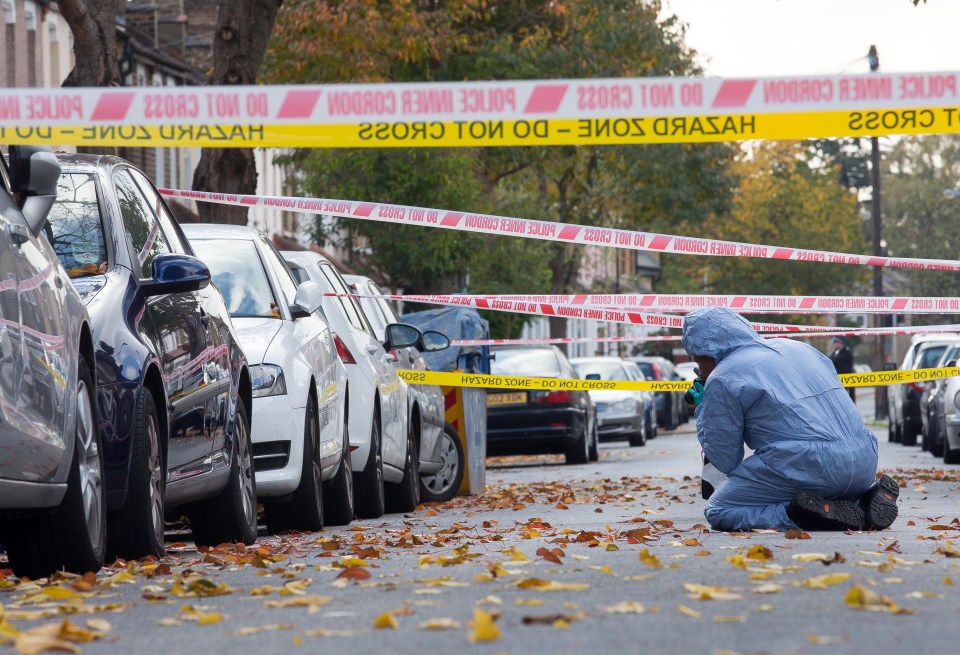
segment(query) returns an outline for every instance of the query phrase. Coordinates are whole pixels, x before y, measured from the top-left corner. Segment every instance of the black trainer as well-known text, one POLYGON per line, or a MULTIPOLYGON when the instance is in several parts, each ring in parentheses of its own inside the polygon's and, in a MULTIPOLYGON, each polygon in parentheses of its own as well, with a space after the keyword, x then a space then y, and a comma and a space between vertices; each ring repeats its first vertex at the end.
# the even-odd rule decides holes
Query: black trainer
POLYGON ((892 478, 884 473, 877 481, 864 495, 860 500, 860 504, 865 516, 865 527, 872 530, 882 530, 888 528, 896 519, 898 515, 897 499, 899 494, 899 484, 892 478))
POLYGON ((859 504, 853 501, 841 500, 827 500, 817 494, 810 492, 801 492, 796 495, 787 507, 787 513, 789 517, 800 529, 816 531, 832 531, 863 530, 865 526, 865 515, 859 504))

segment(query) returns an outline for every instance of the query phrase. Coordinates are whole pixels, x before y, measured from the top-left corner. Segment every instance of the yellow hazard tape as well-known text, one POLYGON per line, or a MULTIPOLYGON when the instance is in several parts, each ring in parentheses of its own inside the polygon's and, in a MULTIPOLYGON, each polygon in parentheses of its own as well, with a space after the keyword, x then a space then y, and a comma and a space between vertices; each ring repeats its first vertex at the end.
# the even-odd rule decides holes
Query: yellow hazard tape
MULTIPOLYGON (((463 387, 532 390, 622 390, 645 391, 686 391, 692 384, 688 381, 616 381, 525 377, 410 370, 399 370, 399 377, 409 383, 463 387)), ((960 376, 960 367, 885 371, 839 375, 844 387, 882 386, 914 382, 924 382, 951 377, 960 376)))
POLYGON ((374 122, 348 124, 151 125, 117 124, 70 128, 42 126, 0 127, 0 141, 25 144, 93 146, 166 146, 352 148, 583 145, 736 141, 754 139, 790 140, 819 137, 960 133, 960 110, 953 108, 916 108, 816 112, 716 114, 621 118, 568 118, 564 119, 374 122))

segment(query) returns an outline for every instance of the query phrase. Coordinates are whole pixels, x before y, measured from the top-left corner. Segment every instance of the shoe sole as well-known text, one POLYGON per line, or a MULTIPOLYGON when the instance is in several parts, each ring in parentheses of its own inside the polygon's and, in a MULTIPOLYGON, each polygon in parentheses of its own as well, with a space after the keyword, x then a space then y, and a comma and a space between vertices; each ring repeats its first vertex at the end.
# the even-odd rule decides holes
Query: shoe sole
POLYGON ((798 527, 805 530, 827 531, 863 530, 865 523, 864 512, 855 502, 843 500, 825 500, 819 495, 808 493, 800 493, 792 500, 788 514, 798 527))
POLYGON ((898 515, 897 501, 899 494, 899 484, 892 478, 885 474, 880 477, 875 485, 868 491, 863 500, 862 506, 865 516, 865 523, 868 529, 875 530, 882 530, 888 528, 896 519, 898 515))

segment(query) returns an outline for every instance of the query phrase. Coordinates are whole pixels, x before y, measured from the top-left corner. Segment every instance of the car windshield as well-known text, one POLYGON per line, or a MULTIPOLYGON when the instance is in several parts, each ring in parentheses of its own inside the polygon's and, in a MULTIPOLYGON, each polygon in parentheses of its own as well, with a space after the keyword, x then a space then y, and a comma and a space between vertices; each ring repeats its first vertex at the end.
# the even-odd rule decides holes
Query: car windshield
POLYGON ((923 369, 934 367, 943 353, 947 346, 943 345, 932 346, 922 351, 920 356, 920 360, 915 368, 923 369))
POLYGON ((64 173, 59 177, 57 199, 49 212, 44 230, 60 261, 70 277, 78 277, 105 273, 107 269, 107 256, 94 175, 87 173, 64 173))
POLYGON ((574 362, 573 364, 579 375, 585 379, 587 375, 598 374, 600 380, 627 380, 628 377, 623 367, 618 362, 574 362))
POLYGON ((281 318, 263 265, 253 241, 233 239, 192 239, 191 244, 197 254, 210 270, 213 281, 223 296, 231 317, 268 317, 281 318))
POLYGON ((491 373, 497 375, 522 376, 559 376, 560 372, 559 362, 553 351, 549 349, 505 349, 495 351, 496 357, 491 363, 491 373))
POLYGON ((641 369, 645 377, 649 380, 655 379, 654 372, 654 368, 652 362, 636 362, 637 366, 641 369))

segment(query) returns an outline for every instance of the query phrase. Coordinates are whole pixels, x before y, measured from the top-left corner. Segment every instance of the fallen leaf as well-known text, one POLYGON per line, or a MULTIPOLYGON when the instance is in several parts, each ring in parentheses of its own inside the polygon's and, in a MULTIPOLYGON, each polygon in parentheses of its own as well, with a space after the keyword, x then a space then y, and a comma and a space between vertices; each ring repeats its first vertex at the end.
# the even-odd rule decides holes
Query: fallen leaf
POLYGON ((562 583, 535 578, 526 578, 518 581, 517 586, 521 589, 528 589, 536 591, 568 591, 583 590, 589 587, 589 583, 562 583))
POLYGON ((544 601, 541 599, 525 599, 519 598, 515 600, 515 605, 520 606, 535 606, 543 605, 544 601))
POLYGON ((652 568, 658 569, 662 568, 662 563, 656 556, 650 553, 648 549, 643 549, 639 554, 639 560, 644 564, 652 568))
POLYGON ((398 629, 399 624, 393 613, 388 611, 377 616, 373 623, 373 627, 379 629, 398 629))
POLYGON ((17 651, 19 655, 38 655, 42 653, 54 651, 57 652, 80 653, 81 649, 69 642, 48 635, 25 632, 17 636, 14 642, 14 647, 17 651))
POLYGON ((746 622, 746 615, 715 615, 713 618, 714 622, 722 623, 737 622, 746 622))
POLYGON ((787 539, 798 539, 803 540, 812 538, 808 533, 797 529, 786 530, 785 537, 787 539))
POLYGON ((566 625, 560 627, 569 627, 570 622, 583 618, 586 613, 568 614, 559 613, 546 615, 526 616, 522 617, 522 623, 525 625, 550 625, 556 628, 558 623, 562 623, 566 625))
POLYGON ((948 543, 940 546, 939 550, 945 557, 950 558, 960 558, 960 547, 955 546, 948 543))
POLYGON ((683 586, 690 593, 688 597, 698 600, 737 600, 743 597, 739 594, 728 592, 725 587, 709 586, 689 583, 685 583, 683 586))
POLYGON ((311 608, 324 606, 330 603, 334 598, 329 596, 303 595, 305 596, 297 596, 282 600, 270 600, 264 601, 264 606, 272 608, 307 607, 311 608))
POLYGON ((808 588, 813 589, 819 589, 844 582, 850 578, 852 574, 846 573, 837 573, 831 574, 808 578, 804 581, 804 585, 808 588))
POLYGON ((778 593, 783 590, 783 586, 778 584, 772 583, 766 583, 752 588, 753 593, 764 594, 769 594, 778 593))
POLYGON ((676 609, 679 613, 684 614, 693 618, 699 618, 703 615, 699 612, 683 605, 678 605, 676 609))
POLYGON ((639 614, 646 613, 653 613, 658 611, 658 608, 654 607, 648 607, 640 603, 633 601, 623 601, 618 604, 602 608, 602 611, 610 613, 617 613, 621 614, 626 613, 635 613, 639 614))
POLYGON ((895 603, 892 599, 864 587, 856 583, 845 595, 845 603, 849 606, 856 609, 868 611, 886 612, 896 614, 914 614, 913 610, 908 608, 902 608, 895 603))
POLYGON ((911 599, 936 598, 941 598, 943 595, 935 592, 921 591, 913 591, 905 594, 905 597, 911 599))
POLYGON ((371 574, 368 570, 364 568, 351 566, 344 569, 338 574, 337 579, 358 580, 364 580, 370 578, 371 574))
POLYGON ((473 613, 473 618, 469 623, 468 640, 472 643, 480 643, 498 640, 501 635, 501 631, 495 623, 492 615, 478 608, 474 608, 473 613))
POLYGON ((456 629, 460 627, 460 623, 452 618, 444 617, 436 617, 420 622, 417 627, 424 630, 439 630, 456 629))
POLYGON ((267 624, 262 626, 246 627, 227 632, 227 636, 247 636, 266 632, 290 630, 295 629, 295 624, 267 624))
POLYGON ((773 559, 773 554, 770 549, 762 545, 758 544, 749 549, 745 556, 749 559, 757 561, 765 561, 773 559))
POLYGON ((808 642, 819 645, 832 645, 843 644, 848 641, 848 635, 845 634, 841 636, 825 636, 809 634, 806 636, 808 642))

